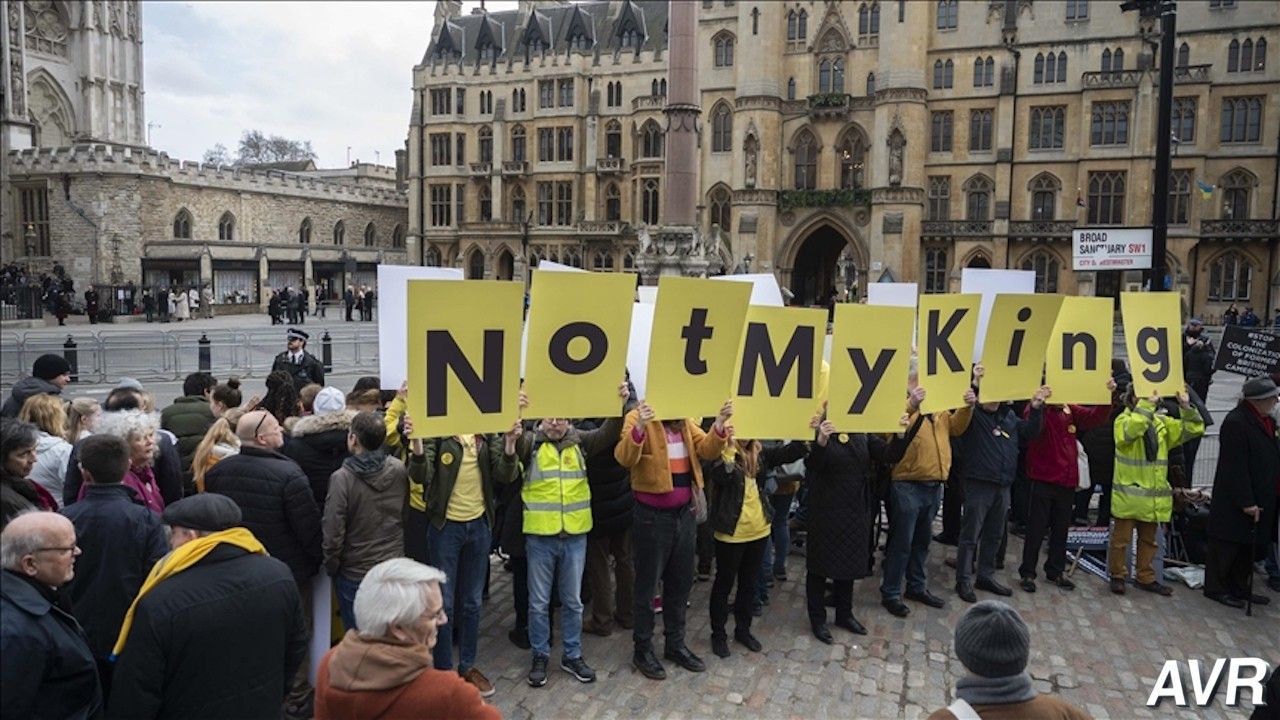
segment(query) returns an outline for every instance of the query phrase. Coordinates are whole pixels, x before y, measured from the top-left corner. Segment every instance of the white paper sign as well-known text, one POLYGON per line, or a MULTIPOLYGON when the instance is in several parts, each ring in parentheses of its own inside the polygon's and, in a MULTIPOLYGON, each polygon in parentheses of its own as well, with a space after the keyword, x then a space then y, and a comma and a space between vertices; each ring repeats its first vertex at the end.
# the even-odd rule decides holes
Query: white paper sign
POLYGON ((377 269, 377 287, 379 350, 379 375, 382 389, 398 390, 407 377, 407 324, 402 310, 407 304, 407 280, 463 280, 464 276, 461 269, 450 268, 385 265, 379 265, 377 269))
POLYGON ((647 369, 651 335, 656 305, 651 303, 634 303, 633 308, 627 359, 627 369, 639 399, 645 399, 647 390, 647 369))
POLYGON ((868 293, 867 303, 871 305, 884 306, 907 307, 916 308, 918 303, 918 287, 916 283, 900 282, 885 282, 883 283, 871 283, 867 285, 868 293))
POLYGON ((658 291, 658 286, 642 286, 637 287, 637 302, 651 304, 655 304, 658 291))
POLYGON ((1151 228, 1077 228, 1072 231, 1073 270, 1109 270, 1150 269, 1152 265, 1152 250, 1153 244, 1151 228))
POLYGON ((587 272, 585 269, 579 268, 543 259, 540 261, 537 269, 545 271, 564 272, 587 272))
POLYGON ((753 283, 753 288, 749 303, 751 305, 781 307, 785 306, 781 290, 774 275, 770 273, 748 274, 716 276, 710 279, 730 281, 749 282, 753 283))
POLYGON ((996 295, 1002 293, 1031 294, 1035 292, 1035 271, 992 269, 976 269, 966 268, 962 270, 961 285, 961 293, 982 294, 972 360, 977 363, 981 358, 990 316, 996 295))

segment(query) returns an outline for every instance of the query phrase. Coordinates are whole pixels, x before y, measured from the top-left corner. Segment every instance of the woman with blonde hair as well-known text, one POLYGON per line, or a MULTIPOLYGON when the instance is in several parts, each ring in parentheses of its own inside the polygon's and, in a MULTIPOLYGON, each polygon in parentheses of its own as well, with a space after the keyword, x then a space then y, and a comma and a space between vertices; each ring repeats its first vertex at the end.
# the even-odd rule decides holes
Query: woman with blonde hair
POLYGON ((98 401, 91 397, 83 396, 72 399, 67 410, 67 417, 64 436, 67 441, 74 444, 92 433, 101 410, 101 406, 98 401))
MULTIPOLYGON (((157 513, 163 512, 166 503, 157 483, 154 469, 159 450, 157 438, 158 420, 155 414, 135 409, 129 409, 103 413, 97 424, 96 434, 114 435, 125 440, 130 446, 130 467, 121 483, 134 491, 138 502, 157 513)), ((80 484, 79 497, 84 495, 86 484, 80 484)))
POLYGON ((18 419, 35 425, 39 430, 36 448, 36 461, 28 478, 47 490, 55 499, 61 497, 66 471, 72 447, 63 437, 67 415, 63 401, 56 395, 39 394, 30 397, 23 403, 18 419))
POLYGON ((239 453, 240 441, 228 417, 229 413, 216 420, 195 450, 192 463, 193 479, 198 492, 204 492, 204 478, 206 473, 223 458, 239 453))

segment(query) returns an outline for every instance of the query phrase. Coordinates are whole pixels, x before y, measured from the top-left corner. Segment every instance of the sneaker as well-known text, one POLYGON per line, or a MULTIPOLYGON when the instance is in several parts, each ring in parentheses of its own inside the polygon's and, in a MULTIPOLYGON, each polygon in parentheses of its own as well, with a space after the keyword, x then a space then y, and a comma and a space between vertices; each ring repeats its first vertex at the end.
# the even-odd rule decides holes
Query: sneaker
POLYGON ((652 601, 652 609, 653 613, 657 614, 661 614, 663 611, 663 602, 661 596, 655 596, 652 601))
POLYGON ((541 687, 545 685, 547 681, 547 669, 549 658, 543 655, 535 655, 532 660, 532 665, 527 677, 528 684, 532 687, 541 687))
POLYGON ((493 696, 496 691, 492 684, 483 673, 473 667, 464 674, 462 674, 463 679, 474 686, 479 692, 482 698, 488 698, 493 696))
POLYGON ((593 683, 596 679, 596 674, 594 670, 588 666, 582 657, 574 658, 562 657, 560 665, 561 669, 572 675, 581 683, 593 683))

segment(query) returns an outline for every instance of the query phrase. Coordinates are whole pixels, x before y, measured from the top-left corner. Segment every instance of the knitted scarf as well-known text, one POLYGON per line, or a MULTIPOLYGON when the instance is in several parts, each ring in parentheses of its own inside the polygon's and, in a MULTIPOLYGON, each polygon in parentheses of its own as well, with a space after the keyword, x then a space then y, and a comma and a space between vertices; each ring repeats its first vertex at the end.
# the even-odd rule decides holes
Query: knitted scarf
POLYGON ((241 548, 250 553, 267 554, 266 549, 248 529, 241 527, 235 527, 230 529, 199 537, 184 544, 163 557, 155 564, 129 608, 124 618, 122 626, 110 658, 113 662, 124 647, 129 634, 137 607, 142 598, 162 581, 179 573, 195 565, 222 543, 241 548))
POLYGON ((1020 674, 1006 677, 988 678, 971 675, 964 676, 957 681, 956 695, 971 705, 993 705, 1026 702, 1035 698, 1037 694, 1032 685, 1031 677, 1025 671, 1020 674))

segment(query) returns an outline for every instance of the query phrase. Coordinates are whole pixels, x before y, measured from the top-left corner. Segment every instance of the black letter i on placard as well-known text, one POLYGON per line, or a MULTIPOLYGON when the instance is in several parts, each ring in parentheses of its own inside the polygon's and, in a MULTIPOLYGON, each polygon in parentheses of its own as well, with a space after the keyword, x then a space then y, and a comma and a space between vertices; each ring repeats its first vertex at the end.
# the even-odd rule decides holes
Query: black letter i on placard
MULTIPOLYGON (((1026 332, 1025 328, 1019 328, 1013 332, 1007 361, 1009 367, 1017 366, 1026 332)), ((1019 322, 1024 323, 1030 319, 1032 312, 1030 308, 1024 307, 1018 311, 1017 318, 1019 322)))

